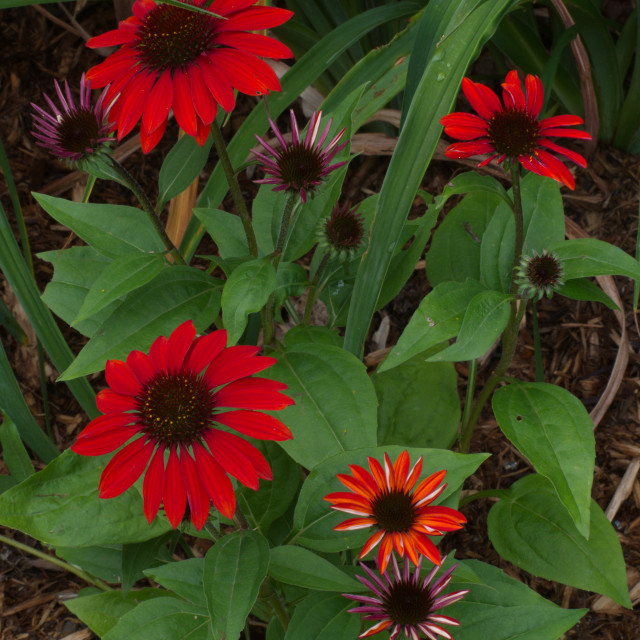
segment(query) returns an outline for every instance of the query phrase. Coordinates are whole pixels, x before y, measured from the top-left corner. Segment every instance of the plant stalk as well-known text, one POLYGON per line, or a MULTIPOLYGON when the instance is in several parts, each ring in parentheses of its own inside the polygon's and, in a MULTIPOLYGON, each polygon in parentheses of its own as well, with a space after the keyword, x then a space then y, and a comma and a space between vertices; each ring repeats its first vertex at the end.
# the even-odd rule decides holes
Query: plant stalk
POLYGON ((305 307, 303 322, 304 326, 309 326, 313 307, 316 298, 318 286, 327 264, 331 255, 331 251, 327 251, 320 262, 310 286, 305 307))

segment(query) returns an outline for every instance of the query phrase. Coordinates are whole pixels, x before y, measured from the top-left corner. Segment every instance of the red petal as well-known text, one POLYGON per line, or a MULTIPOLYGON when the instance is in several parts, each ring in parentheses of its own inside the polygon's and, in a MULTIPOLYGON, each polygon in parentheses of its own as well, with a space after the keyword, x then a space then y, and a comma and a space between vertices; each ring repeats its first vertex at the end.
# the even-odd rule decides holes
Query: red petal
POLYGON ((368 457, 368 462, 375 481, 378 488, 383 490, 387 488, 387 480, 386 475, 382 466, 377 460, 371 457, 368 457))
POLYGON ((92 88, 97 89, 122 78, 125 72, 132 72, 136 73, 139 71, 137 58, 135 52, 125 46, 123 48, 110 55, 107 59, 90 69, 86 74, 86 79, 91 81, 92 88))
POLYGON ((144 436, 127 445, 114 456, 103 471, 99 485, 99 498, 112 498, 121 494, 137 481, 147 464, 155 446, 155 442, 149 441, 144 436))
POLYGON ((289 429, 279 420, 269 415, 258 412, 242 410, 215 414, 214 419, 217 422, 233 429, 247 436, 258 439, 269 440, 287 440, 293 437, 289 429))
POLYGON ((413 495, 415 503, 425 500, 432 501, 446 488, 446 484, 440 485, 446 474, 445 469, 432 474, 420 483, 416 489, 413 495))
POLYGON ((144 514, 149 524, 153 521, 159 509, 162 499, 165 480, 164 467, 164 446, 159 446, 152 458, 144 477, 143 486, 144 514))
POLYGON ((97 394, 96 398, 96 402, 98 410, 106 414, 119 413, 133 410, 137 408, 137 403, 132 396, 120 394, 110 389, 104 389, 97 394))
POLYGON ((152 365, 148 355, 140 351, 134 350, 127 356, 127 364, 141 384, 145 385, 156 373, 152 365))
POLYGON ((241 440, 238 436, 234 436, 219 430, 209 429, 202 434, 209 447, 211 453, 215 459, 225 471, 236 478, 244 485, 252 489, 257 490, 259 486, 258 476, 249 459, 245 457, 235 441, 225 436, 229 436, 241 440))
POLYGON ((529 74, 525 77, 525 82, 527 105, 527 112, 534 118, 538 117, 543 106, 544 92, 543 86, 541 80, 536 76, 529 74))
POLYGON ((456 112, 442 117, 440 122, 445 128, 445 133, 448 126, 463 127, 478 129, 479 128, 484 128, 485 134, 488 129, 488 126, 486 121, 477 115, 463 112, 456 112))
POLYGON ((162 371, 166 372, 167 368, 167 351, 168 341, 165 336, 159 336, 152 344, 150 348, 149 355, 151 365, 156 372, 162 371))
POLYGON ((142 390, 142 386, 129 366, 125 363, 119 360, 108 360, 105 366, 105 377, 108 385, 115 391, 122 394, 130 396, 137 396, 142 390))
POLYGON ((434 543, 425 535, 415 535, 413 538, 414 544, 417 550, 420 554, 425 556, 434 564, 440 566, 442 561, 440 554, 434 543))
POLYGON ((548 140, 543 139, 538 141, 538 144, 555 152, 565 156, 570 159, 583 168, 587 166, 586 159, 581 155, 573 151, 560 146, 548 140))
POLYGON ((496 111, 502 111, 502 106, 496 94, 489 88, 479 83, 475 83, 467 78, 463 78, 462 83, 462 89, 467 99, 476 112, 483 118, 488 121, 496 111))
POLYGON ((117 46, 133 42, 138 39, 137 30, 140 21, 129 22, 130 18, 126 21, 121 22, 118 29, 112 30, 91 38, 86 42, 86 46, 93 49, 103 47, 117 46))
POLYGON ((203 146, 207 140, 209 136, 211 125, 210 123, 206 124, 203 123, 199 116, 197 116, 197 130, 196 134, 194 138, 199 145, 203 146))
POLYGON ((380 541, 385 535, 385 531, 381 530, 373 534, 367 541, 364 545, 359 557, 361 559, 369 553, 380 541))
POLYGON ((142 125, 147 133, 153 132, 164 123, 166 124, 167 119, 173 100, 173 84, 170 72, 166 70, 157 78, 147 101, 146 107, 142 116, 142 125))
POLYGON ((410 459, 407 451, 405 449, 397 458, 393 466, 393 486, 397 489, 402 489, 406 481, 410 465, 410 459))
POLYGON ((207 335, 199 337, 194 341, 190 350, 186 357, 184 364, 185 369, 188 369, 197 374, 204 370, 211 362, 224 348, 227 342, 227 334, 225 330, 217 330, 207 335))
POLYGON ((503 90, 503 98, 504 102, 507 107, 514 107, 519 110, 526 110, 526 100, 520 84, 520 80, 518 78, 517 82, 510 83, 509 81, 502 84, 503 90))
POLYGON ((196 529, 199 530, 203 527, 209 514, 210 506, 210 500, 208 495, 200 480, 199 474, 194 461, 184 446, 180 449, 180 463, 182 467, 184 481, 186 488, 191 520, 196 529))
MULTIPOLYGON (((261 30, 272 28, 280 25, 287 21, 294 15, 292 11, 276 8, 259 6, 250 8, 231 14, 227 14, 227 20, 223 21, 219 21, 216 25, 218 32, 230 31, 261 30)), ((216 8, 211 8, 214 12, 216 8)))
POLYGON ((142 151, 146 154, 150 152, 158 143, 164 134, 166 128, 167 120, 165 120, 153 132, 147 132, 142 125, 140 133, 142 151))
POLYGON ((232 111, 235 105, 235 95, 226 74, 220 72, 216 66, 214 61, 208 56, 202 55, 198 61, 202 73, 203 79, 209 90, 214 98, 226 112, 232 111))
POLYGON ((254 55, 276 59, 285 59, 293 57, 293 53, 287 46, 272 38, 261 34, 238 32, 222 32, 216 38, 216 44, 233 47, 254 55))
POLYGON ((449 145, 445 151, 445 156, 452 158, 464 158, 475 155, 481 155, 495 151, 492 144, 488 141, 482 140, 471 142, 462 142, 449 145))
POLYGON ((101 430, 95 429, 90 438, 79 438, 72 447, 73 451, 78 454, 88 456, 95 456, 107 454, 116 450, 132 437, 140 433, 140 429, 139 425, 122 426, 115 427, 105 425, 101 430))
POLYGON ((257 0, 219 0, 210 6, 210 10, 219 15, 224 16, 233 12, 237 12, 255 4, 257 0))
POLYGON ((178 458, 175 447, 171 446, 165 476, 165 480, 163 494, 163 500, 165 511, 171 525, 174 529, 178 526, 184 514, 187 502, 186 490, 181 470, 181 463, 178 458))
POLYGON ((213 97, 198 65, 192 64, 187 68, 185 72, 189 82, 191 90, 191 96, 196 112, 204 124, 208 125, 215 119, 217 111, 217 102, 213 97))
POLYGON ((200 473, 200 478, 208 494, 217 510, 224 516, 229 519, 233 518, 236 503, 235 496, 231 482, 220 466, 213 458, 211 454, 196 442, 192 446, 195 456, 195 460, 200 473))
POLYGON ((166 358, 168 371, 177 371, 183 369, 184 360, 189 349, 195 338, 196 331, 192 320, 188 320, 176 328, 172 333, 168 339, 167 354, 166 358))
POLYGON ((540 133, 545 136, 551 136, 572 138, 579 139, 592 140, 591 135, 585 131, 573 129, 552 128, 548 128, 540 133))
POLYGON ((549 128, 553 128, 561 126, 571 126, 584 124, 583 118, 573 115, 559 115, 543 119, 540 124, 541 126, 541 133, 546 135, 545 131, 549 128))
POLYGON ((123 94, 119 99, 119 103, 121 100, 121 114, 118 124, 118 140, 120 140, 132 130, 142 116, 144 110, 147 108, 149 96, 155 81, 155 74, 150 74, 142 72, 137 75, 135 82, 130 82, 123 94))
POLYGON ((451 126, 446 127, 444 132, 448 136, 455 139, 468 141, 469 140, 473 140, 487 135, 486 127, 473 129, 468 127, 459 127, 449 125, 451 126))
POLYGON ((191 99, 191 92, 188 79, 181 69, 175 69, 173 78, 174 86, 173 107, 174 115, 179 125, 187 134, 195 137, 197 131, 196 114, 193 103, 191 99))
POLYGON ((385 572, 386 568, 392 552, 393 544, 391 537, 387 535, 382 540, 379 549, 377 558, 379 567, 381 573, 385 572))
POLYGON ((214 401, 216 407, 232 407, 242 409, 271 410, 280 410, 295 403, 292 399, 285 395, 277 392, 287 388, 284 384, 264 378, 244 378, 233 382, 224 387, 215 394, 214 401))
POLYGON ((563 163, 550 153, 542 150, 538 150, 534 159, 533 165, 537 164, 548 172, 541 175, 547 175, 566 185, 569 188, 573 190, 575 187, 575 181, 570 171, 563 163))
POLYGON ((212 387, 220 386, 238 379, 249 376, 265 369, 277 362, 275 358, 254 355, 258 352, 258 347, 248 346, 234 346, 226 349, 216 357, 216 358, 210 365, 205 374, 206 379, 212 387))

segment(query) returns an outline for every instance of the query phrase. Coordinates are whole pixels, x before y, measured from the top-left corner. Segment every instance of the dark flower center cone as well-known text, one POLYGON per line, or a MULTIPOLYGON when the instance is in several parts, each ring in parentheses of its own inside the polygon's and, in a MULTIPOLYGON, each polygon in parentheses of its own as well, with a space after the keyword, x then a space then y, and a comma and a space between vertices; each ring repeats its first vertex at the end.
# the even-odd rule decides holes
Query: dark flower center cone
POLYGON ((101 125, 97 120, 96 116, 93 111, 83 110, 77 110, 61 116, 58 131, 60 146, 67 151, 77 153, 84 153, 86 150, 96 148, 100 134, 101 125))
POLYGON ((432 604, 432 600, 429 589, 424 589, 420 586, 415 584, 403 581, 399 581, 391 587, 390 592, 384 602, 384 607, 390 619, 395 623, 401 625, 416 625, 424 622, 427 618, 431 611, 432 604))
POLYGON ((293 145, 283 151, 281 156, 278 161, 278 165, 282 178, 283 182, 288 183, 292 190, 308 187, 319 182, 322 178, 323 164, 322 159, 315 149, 306 147, 302 144, 293 145))
POLYGON ((508 157, 515 157, 532 154, 536 148, 539 135, 540 126, 537 120, 523 110, 511 108, 494 114, 488 122, 488 137, 497 152, 508 157))
POLYGON ((373 504, 373 513, 379 526, 383 529, 390 532, 408 532, 415 522, 415 509, 412 503, 411 496, 403 492, 396 491, 392 492, 386 492, 376 498, 373 504))

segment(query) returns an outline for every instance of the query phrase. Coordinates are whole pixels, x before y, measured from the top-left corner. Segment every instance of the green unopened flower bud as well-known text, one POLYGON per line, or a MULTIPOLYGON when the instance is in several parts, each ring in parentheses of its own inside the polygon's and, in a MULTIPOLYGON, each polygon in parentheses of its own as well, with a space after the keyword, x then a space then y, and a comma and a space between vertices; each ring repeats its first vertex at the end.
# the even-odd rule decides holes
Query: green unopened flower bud
POLYGON ((330 216, 322 220, 319 227, 318 236, 319 246, 344 260, 353 257, 362 243, 364 236, 364 229, 363 216, 356 212, 358 205, 351 207, 350 202, 341 206, 335 205, 330 216))
POLYGON ((554 253, 544 250, 540 255, 534 251, 530 256, 524 254, 516 272, 516 283, 518 287, 518 293, 524 298, 539 300, 545 295, 549 298, 560 288, 564 285, 564 267, 562 262, 554 253))

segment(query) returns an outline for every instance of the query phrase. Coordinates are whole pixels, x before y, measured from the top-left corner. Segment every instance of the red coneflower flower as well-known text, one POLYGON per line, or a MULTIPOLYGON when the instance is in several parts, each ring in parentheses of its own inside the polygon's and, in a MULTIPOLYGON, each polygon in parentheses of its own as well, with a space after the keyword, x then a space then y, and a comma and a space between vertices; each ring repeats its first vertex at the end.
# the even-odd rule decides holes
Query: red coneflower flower
POLYGON ((102 87, 110 83, 109 98, 118 98, 110 116, 117 124, 119 140, 133 129, 140 118, 142 150, 146 153, 155 147, 166 129, 168 113, 171 108, 180 127, 202 145, 207 137, 219 105, 227 112, 233 109, 235 101, 234 89, 249 95, 258 95, 280 90, 280 84, 272 68, 257 56, 269 58, 288 58, 293 56, 288 47, 267 36, 246 32, 277 27, 294 15, 288 10, 254 5, 257 0, 189 0, 190 4, 207 9, 222 17, 218 18, 167 4, 158 4, 153 0, 136 0, 133 6, 133 16, 119 23, 119 28, 90 39, 86 45, 92 48, 121 45, 120 49, 89 71, 87 75, 95 87, 102 87))
POLYGON ((105 414, 91 421, 80 434, 71 449, 79 454, 93 456, 112 452, 131 439, 109 462, 102 473, 99 487, 101 499, 119 496, 134 483, 146 469, 143 486, 144 513, 149 523, 153 520, 162 502, 171 525, 176 528, 183 516, 188 502, 191 520, 199 530, 207 519, 211 502, 228 519, 235 513, 235 495, 228 473, 253 490, 258 488, 259 478, 272 479, 270 467, 260 452, 243 438, 216 427, 220 425, 254 438, 269 440, 285 440, 293 437, 288 428, 278 420, 259 411, 281 410, 294 402, 281 392, 287 385, 268 379, 248 377, 276 363, 274 358, 255 355, 259 348, 251 346, 226 347, 227 331, 219 330, 197 338, 193 322, 189 320, 177 327, 168 338, 161 336, 152 343, 148 354, 135 350, 130 353, 126 361, 111 360, 106 363, 105 374, 109 387, 97 395, 97 408, 105 414))
POLYGON ((422 456, 409 471, 410 462, 408 453, 404 450, 393 465, 385 452, 384 468, 376 459, 368 458, 371 473, 357 465, 349 465, 353 476, 338 474, 338 479, 354 493, 338 492, 327 495, 324 499, 332 503, 332 509, 354 514, 359 517, 348 519, 333 529, 338 530, 351 530, 373 526, 378 529, 365 544, 360 555, 361 559, 379 543, 378 562, 381 572, 385 570, 393 549, 402 557, 407 556, 416 565, 421 554, 440 566, 441 560, 439 552, 429 537, 460 529, 467 520, 459 511, 443 506, 430 506, 448 485, 442 483, 446 470, 438 471, 424 480, 413 490, 422 470, 422 456))
POLYGON ((437 636, 452 640, 452 635, 440 625, 445 624, 459 626, 459 622, 453 618, 438 613, 439 610, 462 599, 468 592, 468 589, 440 595, 450 582, 456 564, 441 575, 434 583, 430 584, 437 572, 438 566, 434 567, 423 580, 420 579, 421 557, 412 575, 409 569, 409 563, 405 561, 402 573, 394 556, 392 560, 393 575, 389 576, 386 572, 380 577, 363 564, 361 565, 370 579, 356 575, 357 579, 373 592, 374 597, 369 596, 342 594, 365 605, 348 610, 353 613, 362 613, 365 620, 377 620, 377 623, 359 636, 361 638, 368 637, 391 627, 390 640, 395 640, 403 633, 405 637, 411 640, 419 640, 421 632, 430 640, 437 640, 437 636))
POLYGON ((256 135, 256 139, 274 158, 269 157, 257 151, 251 150, 255 157, 262 163, 264 172, 273 176, 253 182, 276 185, 274 191, 288 190, 293 192, 299 191, 302 202, 306 203, 307 193, 312 192, 322 183, 323 179, 334 170, 346 164, 346 161, 330 164, 331 160, 347 145, 346 141, 338 146, 338 142, 345 132, 345 127, 337 133, 323 150, 322 146, 331 128, 332 120, 329 119, 322 133, 318 139, 321 123, 322 111, 314 112, 311 117, 304 140, 301 138, 294 111, 290 110, 292 134, 292 142, 287 142, 274 121, 269 118, 270 125, 282 148, 278 152, 263 139, 256 135))
POLYGON ((61 106, 60 110, 46 93, 42 95, 53 113, 48 112, 31 102, 34 111, 33 118, 35 130, 31 132, 36 139, 36 143, 57 157, 72 163, 76 163, 94 154, 113 139, 109 135, 114 126, 107 121, 111 105, 106 101, 106 89, 102 92, 95 105, 91 105, 91 83, 85 83, 84 73, 80 83, 80 94, 79 105, 75 102, 67 81, 64 82, 64 95, 56 79, 54 85, 61 106))
POLYGON ((574 179, 567 167, 549 151, 563 155, 582 167, 586 167, 586 160, 579 154, 555 144, 547 137, 563 137, 590 140, 591 136, 584 131, 560 127, 584 124, 582 118, 572 115, 559 115, 540 120, 539 116, 543 103, 544 92, 542 82, 536 75, 526 75, 524 93, 516 70, 508 72, 503 85, 503 105, 496 94, 488 87, 464 78, 461 87, 467 99, 478 115, 458 112, 444 116, 441 120, 446 135, 465 142, 455 143, 449 146, 444 153, 450 158, 464 158, 475 155, 491 154, 478 165, 484 165, 496 158, 499 164, 506 159, 517 159, 523 167, 539 175, 550 177, 572 189, 576 186, 574 179))

